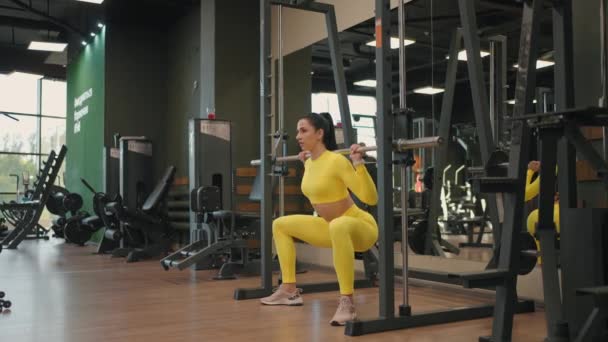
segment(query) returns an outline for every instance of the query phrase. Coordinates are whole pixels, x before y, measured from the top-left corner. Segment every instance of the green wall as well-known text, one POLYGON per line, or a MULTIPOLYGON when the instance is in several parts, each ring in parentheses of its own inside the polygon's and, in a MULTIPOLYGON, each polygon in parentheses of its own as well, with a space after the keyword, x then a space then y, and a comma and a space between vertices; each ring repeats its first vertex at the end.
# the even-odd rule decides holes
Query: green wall
POLYGON ((68 148, 66 174, 66 185, 71 191, 82 194, 84 198, 84 209, 92 212, 92 201, 88 200, 90 193, 81 182, 79 178, 85 178, 97 191, 103 191, 103 173, 102 169, 104 120, 105 106, 105 44, 106 32, 105 27, 93 40, 73 57, 67 69, 67 99, 66 144, 68 148), (80 97, 80 102, 76 102, 80 97))

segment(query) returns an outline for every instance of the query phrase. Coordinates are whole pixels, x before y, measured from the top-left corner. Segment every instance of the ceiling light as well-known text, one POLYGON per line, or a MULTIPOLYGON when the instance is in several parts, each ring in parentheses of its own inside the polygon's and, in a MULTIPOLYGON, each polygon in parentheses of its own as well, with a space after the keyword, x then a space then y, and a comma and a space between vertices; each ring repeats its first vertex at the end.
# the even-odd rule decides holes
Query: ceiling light
POLYGON ((13 73, 8 74, 8 77, 15 80, 38 80, 44 77, 43 75, 22 72, 16 71, 11 72, 13 73))
POLYGON ((556 63, 552 61, 541 60, 537 60, 536 67, 538 69, 540 69, 552 66, 556 63))
POLYGON ((425 87, 419 88, 413 90, 414 92, 415 93, 429 95, 433 95, 444 92, 444 89, 442 88, 437 88, 429 86, 425 87))
MULTIPOLYGON (((536 69, 540 69, 552 66, 556 63, 552 61, 542 60, 538 59, 536 63, 536 69)), ((518 64, 514 64, 513 67, 515 68, 519 68, 519 66, 518 64)))
POLYGON ((29 50, 46 51, 56 52, 60 52, 64 51, 67 45, 66 43, 45 42, 39 41, 31 41, 28 47, 29 50))
POLYGON ((99 21, 97 25, 99 29, 100 28, 103 28, 104 26, 104 24, 100 22, 99 21))
MULTIPOLYGON (((467 61, 467 55, 466 50, 460 50, 458 54, 458 60, 461 61, 467 61)), ((489 56, 490 54, 489 52, 485 51, 481 50, 483 51, 480 51, 480 57, 483 58, 489 56)))
MULTIPOLYGON (((515 99, 512 99, 505 102, 508 104, 513 105, 515 104, 515 99)), ((535 98, 533 101, 533 104, 536 104, 537 102, 537 101, 535 98)))
POLYGON ((376 87, 376 80, 372 80, 370 79, 368 80, 363 80, 355 82, 352 84, 354 85, 366 87, 376 87))
POLYGON ((84 39, 82 42, 81 40, 81 45, 86 46, 87 44, 87 43, 84 39))
POLYGON ((95 37, 97 35, 93 32, 91 32, 90 35, 91 37, 95 37))
MULTIPOLYGON (((467 55, 466 50, 460 50, 458 54, 458 60, 461 61, 467 61, 467 55)), ((480 51, 480 57, 483 58, 489 56, 490 54, 489 52, 485 51, 481 50, 483 51, 480 51)), ((446 59, 449 59, 449 55, 446 55, 446 59)))
MULTIPOLYGON (((399 38, 391 37, 390 40, 390 45, 391 49, 398 49, 399 47, 399 38)), ((415 43, 415 40, 408 39, 404 39, 404 47, 415 43)), ((368 46, 376 47, 376 40, 373 40, 365 44, 368 46)))
POLYGON ((103 3, 104 0, 78 0, 76 1, 86 2, 90 3, 99 4, 103 3))

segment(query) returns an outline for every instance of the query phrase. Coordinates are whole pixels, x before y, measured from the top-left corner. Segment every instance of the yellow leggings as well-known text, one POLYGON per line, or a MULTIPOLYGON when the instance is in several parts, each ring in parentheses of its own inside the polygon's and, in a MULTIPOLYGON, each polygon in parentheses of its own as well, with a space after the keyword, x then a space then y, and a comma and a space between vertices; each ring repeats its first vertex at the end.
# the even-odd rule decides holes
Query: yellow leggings
MULTIPOLYGON (((535 236, 536 230, 536 225, 538 222, 538 208, 530 213, 527 219, 527 229, 530 234, 535 237, 535 242, 537 246, 537 250, 540 250, 540 245, 539 241, 535 236)), ((556 228, 556 233, 559 234, 560 230, 559 204, 556 202, 554 205, 554 213, 553 215, 556 228)), ((541 263, 541 258, 539 257, 537 262, 541 263)))
POLYGON ((287 283, 295 283, 296 279, 295 274, 296 251, 294 243, 294 237, 314 246, 333 249, 333 261, 339 284, 341 295, 349 295, 353 293, 354 281, 354 253, 365 251, 372 247, 378 237, 378 228, 376 222, 370 214, 353 205, 341 216, 329 222, 322 218, 309 215, 291 215, 278 218, 273 221, 273 234, 282 274, 282 282, 287 283))

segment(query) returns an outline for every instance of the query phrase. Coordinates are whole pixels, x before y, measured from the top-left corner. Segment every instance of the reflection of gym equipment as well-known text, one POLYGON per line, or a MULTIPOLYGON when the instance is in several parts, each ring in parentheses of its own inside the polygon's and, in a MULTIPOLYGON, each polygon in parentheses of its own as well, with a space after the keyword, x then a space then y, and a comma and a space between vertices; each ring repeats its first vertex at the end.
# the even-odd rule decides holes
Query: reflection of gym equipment
MULTIPOLYGON (((467 242, 460 243, 458 247, 492 247, 491 244, 482 243, 482 239, 486 231, 486 226, 489 220, 480 199, 472 195, 470 184, 466 182, 464 186, 457 185, 459 174, 465 169, 464 165, 460 167, 455 174, 454 184, 447 180, 446 174, 452 165, 448 165, 444 170, 443 175, 444 183, 441 190, 441 202, 442 214, 437 219, 442 234, 467 235, 467 242), (474 231, 478 228, 477 233, 474 231)), ((433 185, 433 179, 434 167, 429 167, 424 174, 425 191, 421 192, 410 191, 409 207, 418 209, 408 213, 410 225, 408 229, 409 235, 408 243, 412 251, 417 254, 424 254, 428 227, 428 216, 433 185)))
POLYGON ((443 233, 463 235, 467 235, 468 241, 465 243, 460 243, 458 247, 487 247, 491 248, 494 244, 485 244, 481 242, 486 230, 487 225, 491 226, 483 200, 472 193, 471 186, 466 180, 462 186, 458 183, 458 174, 466 168, 464 164, 455 171, 454 182, 450 182, 445 175, 448 168, 444 169, 444 173, 441 199, 443 212, 440 218, 437 219, 443 233), (480 229, 474 242, 475 228, 480 229))
MULTIPOLYGON (((392 179, 391 155, 386 145, 383 153, 378 153, 379 177, 379 218, 381 251, 379 263, 380 276, 379 314, 377 318, 346 322, 345 334, 352 336, 384 331, 438 324, 491 316, 493 307, 488 305, 455 308, 425 313, 412 313, 408 300, 407 284, 409 273, 406 250, 402 252, 403 258, 404 304, 400 305, 398 315, 395 311, 394 276, 392 267, 394 262, 393 245, 393 231, 381 227, 388 227, 392 218, 392 196, 385 191, 391 188, 390 180, 392 179)), ((439 134, 446 142, 451 119, 444 120, 447 114, 451 114, 458 65, 457 54, 460 49, 460 33, 464 35, 468 59, 468 68, 477 122, 483 132, 485 124, 482 118, 488 111, 483 108, 486 103, 485 88, 480 57, 479 39, 475 16, 475 3, 467 0, 458 0, 463 29, 452 36, 443 103, 439 134)), ((389 118, 396 117, 394 126, 402 136, 408 134, 407 125, 400 124, 407 116, 401 116, 405 96, 404 77, 401 78, 400 94, 402 98, 402 108, 396 113, 391 113, 390 82, 385 82, 391 75, 390 64, 386 60, 386 56, 389 52, 388 36, 377 37, 379 46, 376 50, 377 83, 382 86, 377 87, 378 117, 387 119, 379 121, 378 134, 378 142, 386 142, 388 137, 396 133, 389 118)), ((385 32, 391 25, 389 0, 380 1, 376 2, 376 20, 378 32, 385 32)), ((425 250, 426 254, 444 255, 443 249, 434 223, 432 229, 428 229, 425 250)), ((513 310, 534 311, 534 302, 526 302, 518 303, 516 298, 510 303, 513 310)), ((430 217, 438 217, 439 193, 439 185, 433 188, 433 207, 430 217)), ((438 170, 442 170, 447 160, 445 144, 436 153, 440 162, 435 164, 438 170)), ((405 21, 404 4, 400 1, 399 8, 400 34, 403 34, 405 21)), ((402 77, 405 71, 404 45, 400 44, 402 60, 400 63, 402 77)), ((440 184, 440 172, 435 172, 435 184, 440 184)), ((402 196, 402 209, 407 207, 404 194, 402 196)), ((401 169, 402 179, 406 179, 403 166, 401 169)), ((403 214, 403 222, 407 222, 407 214, 403 214)), ((515 292, 514 284, 510 284, 510 290, 515 292)), ((482 141, 484 145, 488 136, 484 135, 482 141)), ((487 158, 486 152, 482 151, 482 157, 487 158)), ((403 234, 403 239, 407 238, 408 234, 403 234)), ((488 147, 493 146, 489 140, 488 147)), ((444 278, 451 278, 444 274, 444 278)), ((438 274, 437 279, 443 276, 438 274)), ((498 292, 497 297, 502 295, 498 292)))
MULTIPOLYGON (((606 229, 608 213, 606 209, 577 208, 576 165, 577 156, 586 159, 597 174, 604 187, 608 189, 608 164, 579 131, 581 126, 608 126, 607 109, 594 107, 574 108, 574 94, 572 86, 572 49, 572 14, 574 1, 550 2, 553 18, 555 57, 555 112, 531 114, 537 55, 541 19, 546 10, 543 1, 523 1, 519 62, 509 156, 504 175, 488 175, 477 179, 474 184, 484 192, 501 194, 504 205, 504 222, 502 226, 496 269, 474 274, 453 274, 465 282, 466 287, 495 286, 497 292, 492 331, 492 336, 481 337, 480 341, 511 341, 516 296, 517 272, 522 252, 518 235, 522 230, 526 165, 530 156, 532 129, 538 133, 541 168, 540 173, 539 213, 536 234, 540 242, 540 253, 531 252, 533 259, 539 254, 542 258, 542 278, 547 329, 547 341, 607 341, 608 285, 606 268, 608 258, 606 229), (557 237, 553 216, 555 181, 559 182, 560 198, 560 250, 556 247, 557 237), (556 178, 555 168, 559 163, 559 172, 556 178)), ((603 61, 603 107, 608 98, 605 37, 603 35, 601 46, 603 61)), ((600 13, 602 32, 606 33, 605 1, 601 1, 600 13)))

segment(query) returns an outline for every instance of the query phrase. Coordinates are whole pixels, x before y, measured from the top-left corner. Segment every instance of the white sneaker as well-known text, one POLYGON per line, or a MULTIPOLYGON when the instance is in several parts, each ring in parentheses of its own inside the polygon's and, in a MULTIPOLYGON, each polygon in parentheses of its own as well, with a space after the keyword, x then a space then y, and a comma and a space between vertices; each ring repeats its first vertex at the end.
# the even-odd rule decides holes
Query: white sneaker
POLYGON ((343 326, 347 321, 351 321, 356 319, 356 313, 354 304, 352 298, 347 296, 341 296, 339 301, 339 305, 336 312, 330 322, 331 326, 343 326))
POLYGON ((295 306, 299 306, 303 305, 303 299, 301 295, 302 289, 296 289, 295 292, 289 292, 284 290, 279 287, 275 290, 273 294, 267 297, 260 299, 260 302, 265 305, 280 305, 295 306))

